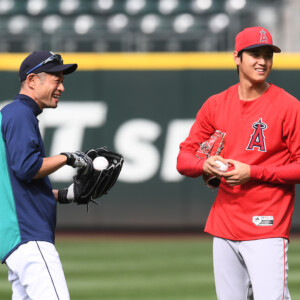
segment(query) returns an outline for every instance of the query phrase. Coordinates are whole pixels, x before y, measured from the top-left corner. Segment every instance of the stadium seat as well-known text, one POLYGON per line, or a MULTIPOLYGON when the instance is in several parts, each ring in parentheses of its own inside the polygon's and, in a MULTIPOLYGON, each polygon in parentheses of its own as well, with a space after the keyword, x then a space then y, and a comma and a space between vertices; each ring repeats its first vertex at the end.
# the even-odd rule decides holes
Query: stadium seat
POLYGON ((115 6, 116 8, 116 4, 115 0, 94 0, 92 4, 92 10, 100 14, 106 14, 114 12, 115 6))
POLYGON ((8 19, 7 28, 9 33, 13 35, 23 34, 25 32, 34 27, 34 22, 31 22, 29 17, 25 15, 17 15, 10 17, 9 21, 8 19))
POLYGON ((52 15, 48 15, 43 18, 42 21, 42 29, 44 33, 49 34, 53 34, 60 30, 62 26, 63 22, 63 19, 61 15, 53 14, 52 15))
POLYGON ((0 15, 5 15, 10 16, 20 14, 26 14, 26 1, 21 2, 20 0, 0 0, 0 15))
POLYGON ((13 0, 0 0, 0 15, 6 15, 10 13, 12 13, 12 12, 14 9, 16 5, 15 6, 15 1, 13 0))
POLYGON ((228 39, 241 28, 252 24, 255 11, 262 7, 272 6, 277 15, 280 5, 274 7, 274 1, 278 4, 283 0, 197 0, 0 0, 0 49, 9 49, 13 51, 30 48, 29 44, 46 46, 51 45, 56 47, 59 51, 63 50, 90 49, 94 51, 142 51, 189 51, 194 48, 194 51, 212 51, 232 49, 232 44, 228 39), (233 13, 240 22, 231 22, 233 13), (3 40, 8 41, 8 47, 4 46, 3 40), (230 34, 223 36, 226 31, 230 30, 230 34), (31 36, 25 36, 31 31, 31 36))
POLYGON ((121 14, 118 14, 108 17, 107 22, 107 26, 108 32, 114 33, 118 33, 122 32, 126 30, 130 27, 130 21, 128 16, 120 13, 121 14))
POLYGON ((86 14, 85 15, 81 15, 76 17, 74 21, 74 29, 75 33, 81 35, 88 34, 96 28, 96 22, 94 17, 90 15, 86 14))
POLYGON ((124 13, 130 15, 143 15, 152 13, 156 13, 158 12, 157 5, 157 0, 148 1, 146 0, 125 0, 123 10, 124 8, 124 13))
POLYGON ((143 33, 148 34, 152 34, 158 31, 159 30, 161 30, 163 21, 160 15, 154 14, 148 14, 143 16, 142 16, 140 20, 140 29, 143 33))
POLYGON ((173 15, 187 13, 191 13, 190 2, 191 1, 173 0, 158 0, 158 10, 160 14, 165 15, 173 15))
POLYGON ((213 15, 210 19, 209 24, 209 28, 211 32, 216 34, 221 32, 229 26, 230 20, 229 16, 227 14, 221 13, 219 14, 213 15))
POLYGON ((33 16, 41 14, 46 8, 48 4, 47 0, 28 0, 27 3, 27 12, 29 15, 33 15, 33 16))
POLYGON ((63 15, 72 15, 81 14, 90 13, 91 9, 91 5, 92 5, 91 1, 77 0, 60 0, 59 5, 59 13, 61 13, 63 15))
POLYGON ((177 15, 174 17, 173 26, 174 31, 177 33, 183 34, 192 29, 195 28, 195 17, 191 14, 185 13, 183 14, 177 15))

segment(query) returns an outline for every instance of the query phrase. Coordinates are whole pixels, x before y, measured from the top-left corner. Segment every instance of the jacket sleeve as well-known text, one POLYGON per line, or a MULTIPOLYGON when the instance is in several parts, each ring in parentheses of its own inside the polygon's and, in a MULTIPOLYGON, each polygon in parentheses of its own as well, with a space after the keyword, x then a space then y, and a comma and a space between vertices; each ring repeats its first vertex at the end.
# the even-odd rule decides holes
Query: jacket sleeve
POLYGON ((39 146, 39 135, 38 137, 34 116, 29 112, 25 110, 21 111, 17 109, 13 111, 8 110, 3 112, 3 120, 2 129, 5 142, 7 159, 10 166, 16 177, 25 182, 30 182, 41 167, 43 162, 43 158, 39 146))

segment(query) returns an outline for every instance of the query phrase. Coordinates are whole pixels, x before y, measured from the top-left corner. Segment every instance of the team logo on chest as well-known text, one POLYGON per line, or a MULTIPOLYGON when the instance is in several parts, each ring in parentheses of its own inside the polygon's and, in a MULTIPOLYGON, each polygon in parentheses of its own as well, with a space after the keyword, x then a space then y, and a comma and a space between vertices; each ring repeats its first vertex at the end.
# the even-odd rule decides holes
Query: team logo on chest
POLYGON ((267 128, 267 125, 264 123, 263 122, 261 117, 258 122, 253 123, 252 127, 254 130, 253 134, 252 134, 248 145, 246 149, 249 150, 254 150, 254 148, 258 148, 258 151, 265 152, 266 152, 265 138, 264 135, 263 131, 267 128))

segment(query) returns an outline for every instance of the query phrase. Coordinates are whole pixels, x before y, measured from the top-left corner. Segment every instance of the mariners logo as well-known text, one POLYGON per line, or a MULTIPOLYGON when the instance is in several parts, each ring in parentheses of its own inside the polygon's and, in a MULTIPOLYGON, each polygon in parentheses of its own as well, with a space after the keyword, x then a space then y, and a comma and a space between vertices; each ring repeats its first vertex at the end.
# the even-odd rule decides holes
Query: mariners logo
POLYGON ((253 134, 252 134, 248 145, 246 149, 249 150, 254 150, 254 148, 256 148, 259 150, 257 151, 266 152, 266 150, 265 137, 263 132, 267 127, 268 126, 264 123, 263 122, 261 117, 258 122, 253 123, 252 127, 254 130, 253 134))

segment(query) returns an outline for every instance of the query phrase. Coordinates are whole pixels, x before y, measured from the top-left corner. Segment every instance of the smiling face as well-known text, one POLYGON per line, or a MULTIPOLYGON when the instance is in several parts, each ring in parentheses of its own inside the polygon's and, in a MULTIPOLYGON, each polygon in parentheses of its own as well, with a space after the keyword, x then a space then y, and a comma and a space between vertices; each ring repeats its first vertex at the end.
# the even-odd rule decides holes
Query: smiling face
POLYGON ((252 84, 265 82, 272 68, 273 60, 273 49, 267 46, 259 47, 243 51, 242 56, 239 57, 235 51, 234 58, 235 62, 238 67, 239 71, 240 81, 246 80, 252 83, 252 84))
POLYGON ((64 80, 64 76, 62 72, 56 73, 40 73, 36 75, 35 82, 33 99, 34 99, 42 110, 45 108, 56 108, 60 97, 64 91, 63 80, 64 80))

